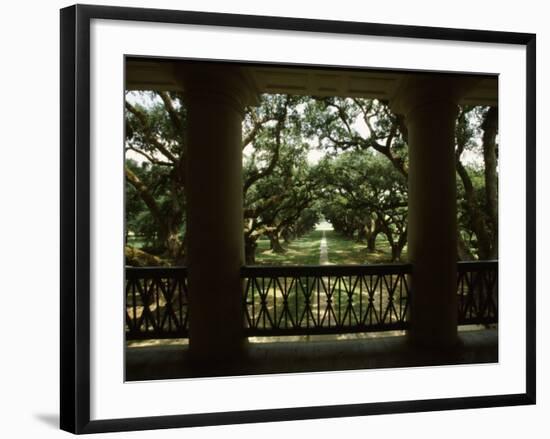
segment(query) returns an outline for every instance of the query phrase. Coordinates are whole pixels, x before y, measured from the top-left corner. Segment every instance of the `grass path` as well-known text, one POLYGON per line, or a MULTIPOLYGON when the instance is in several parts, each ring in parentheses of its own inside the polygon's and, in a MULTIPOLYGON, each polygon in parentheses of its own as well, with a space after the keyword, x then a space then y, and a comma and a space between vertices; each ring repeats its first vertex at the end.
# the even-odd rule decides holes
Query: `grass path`
POLYGON ((323 229, 323 233, 320 245, 319 264, 322 265, 330 265, 330 263, 328 257, 328 247, 325 232, 323 229))
MULTIPOLYGON (((289 243, 283 243, 283 247, 287 249, 285 253, 275 253, 269 249, 269 241, 265 239, 259 240, 256 256, 256 263, 262 265, 342 265, 388 263, 391 259, 391 250, 389 244, 380 234, 377 241, 377 250, 373 252, 367 252, 366 243, 359 243, 352 239, 345 238, 333 230, 326 229, 315 230, 289 243)), ((406 259, 406 250, 402 257, 406 259)))
POLYGON ((319 252, 322 236, 322 231, 315 230, 289 243, 283 243, 283 247, 286 249, 286 253, 276 253, 270 250, 269 240, 265 239, 258 240, 258 245, 256 253, 256 263, 263 265, 319 265, 319 252))

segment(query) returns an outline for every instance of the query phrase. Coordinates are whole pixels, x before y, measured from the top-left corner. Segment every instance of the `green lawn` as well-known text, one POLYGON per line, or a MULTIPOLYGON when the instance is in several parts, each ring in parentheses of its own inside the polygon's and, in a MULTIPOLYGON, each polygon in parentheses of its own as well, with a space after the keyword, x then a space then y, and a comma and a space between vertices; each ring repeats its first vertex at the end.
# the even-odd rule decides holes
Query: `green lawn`
MULTIPOLYGON (((319 230, 315 230, 306 235, 287 244, 283 242, 283 246, 287 251, 281 254, 274 253, 269 248, 269 241, 265 239, 259 240, 256 255, 256 263, 262 265, 319 265, 320 242, 324 233, 319 230)), ((391 261, 391 250, 388 243, 381 235, 377 238, 376 252, 367 252, 366 243, 358 243, 354 240, 345 238, 331 229, 325 232, 327 242, 329 263, 334 265, 387 263, 391 261)), ((406 247, 402 259, 406 260, 406 247)))
MULTIPOLYGON (((281 243, 286 250, 286 253, 275 253, 269 249, 269 239, 264 239, 257 240, 256 263, 260 265, 319 265, 320 247, 323 231, 315 230, 289 243, 281 243)), ((346 238, 332 230, 326 230, 325 235, 327 242, 329 264, 334 265, 387 263, 391 261, 391 250, 386 240, 382 235, 378 235, 376 252, 367 252, 366 243, 358 243, 354 240, 346 238)), ((128 244, 139 248, 143 247, 145 241, 140 237, 129 237, 128 244)), ((406 247, 402 257, 406 261, 406 247)))
POLYGON ((129 245, 133 247, 138 248, 140 249, 144 247, 146 243, 143 237, 135 236, 128 236, 127 243, 129 245))
POLYGON ((323 231, 313 231, 308 234, 295 240, 288 244, 282 243, 283 247, 286 249, 286 253, 275 253, 269 249, 269 240, 265 239, 261 239, 257 241, 258 246, 256 250, 256 263, 263 265, 319 265, 319 250, 323 231))
MULTIPOLYGON (((372 282, 366 278, 353 276, 331 277, 306 276, 295 278, 266 278, 247 287, 247 296, 248 310, 258 328, 269 328, 272 320, 283 328, 293 326, 296 321, 325 326, 337 324, 354 325, 366 315, 365 323, 374 325, 380 322, 396 322, 400 318, 404 304, 401 300, 403 291, 399 287, 393 296, 395 307, 394 313, 387 307, 390 302, 389 285, 401 281, 393 275, 384 275, 385 281, 372 282), (353 290, 353 299, 350 303, 349 295, 353 290), (375 309, 368 308, 370 302, 375 309)), ((281 254, 276 254, 269 250, 269 240, 259 241, 255 262, 260 265, 319 265, 321 240, 324 231, 316 230, 283 246, 288 250, 281 254)), ((386 241, 381 239, 377 243, 377 251, 368 253, 365 243, 358 243, 354 240, 345 238, 330 229, 325 234, 328 252, 328 264, 335 265, 371 264, 391 262, 391 251, 386 241)))

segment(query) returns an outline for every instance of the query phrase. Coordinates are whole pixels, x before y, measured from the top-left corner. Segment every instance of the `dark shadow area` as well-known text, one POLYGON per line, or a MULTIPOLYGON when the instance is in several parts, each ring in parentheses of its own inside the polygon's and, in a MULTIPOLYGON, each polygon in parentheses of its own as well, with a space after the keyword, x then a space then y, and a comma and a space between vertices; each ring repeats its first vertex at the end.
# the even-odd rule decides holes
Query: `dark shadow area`
POLYGON ((375 338, 363 341, 353 340, 294 342, 249 343, 246 355, 236 363, 228 364, 216 371, 208 371, 190 367, 188 346, 177 345, 161 347, 151 347, 131 348, 126 350, 127 368, 127 381, 135 381, 231 375, 235 376, 280 373, 292 373, 404 367, 492 363, 498 362, 498 329, 490 329, 475 331, 467 331, 459 333, 459 345, 449 349, 421 348, 411 345, 406 336, 400 336, 375 338))

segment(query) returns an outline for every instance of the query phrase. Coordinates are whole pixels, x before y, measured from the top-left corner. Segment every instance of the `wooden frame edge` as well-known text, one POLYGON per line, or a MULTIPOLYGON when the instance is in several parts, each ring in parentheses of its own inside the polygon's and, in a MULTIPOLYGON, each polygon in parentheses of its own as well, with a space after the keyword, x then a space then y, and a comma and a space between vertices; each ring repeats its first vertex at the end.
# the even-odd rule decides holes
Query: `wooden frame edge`
POLYGON ((534 34, 463 29, 321 20, 296 18, 103 6, 75 5, 60 10, 60 174, 60 252, 60 428, 76 434, 246 423, 314 419, 321 418, 525 405, 536 403, 536 176, 536 38, 534 34), (252 28, 416 38, 525 45, 527 52, 526 60, 527 84, 526 96, 527 196, 527 259, 526 393, 520 394, 343 405, 276 409, 100 420, 90 420, 90 289, 90 171, 89 167, 90 141, 89 109, 90 19, 110 19, 252 28))

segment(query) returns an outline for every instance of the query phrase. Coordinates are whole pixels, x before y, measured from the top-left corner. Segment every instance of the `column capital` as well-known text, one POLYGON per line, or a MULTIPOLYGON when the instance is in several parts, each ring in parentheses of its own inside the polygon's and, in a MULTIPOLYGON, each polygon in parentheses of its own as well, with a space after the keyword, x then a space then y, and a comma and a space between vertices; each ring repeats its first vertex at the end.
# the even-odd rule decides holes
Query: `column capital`
POLYGON ((191 98, 198 97, 202 99, 211 97, 211 98, 228 100, 242 113, 246 105, 257 105, 259 101, 259 92, 253 76, 249 70, 245 67, 219 63, 193 62, 180 63, 175 65, 175 76, 183 86, 185 95, 191 98))
POLYGON ((402 114, 406 118, 410 118, 413 113, 423 107, 431 107, 444 105, 457 106, 460 100, 480 79, 470 76, 460 76, 448 74, 427 74, 420 73, 406 75, 401 79, 394 95, 390 101, 390 105, 393 111, 398 114, 402 114))

